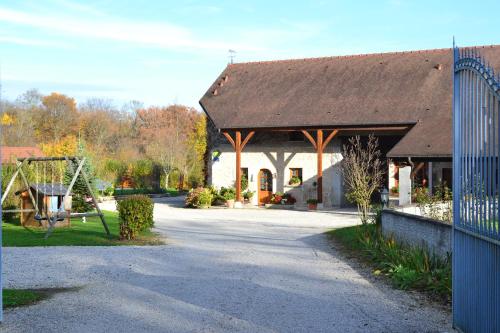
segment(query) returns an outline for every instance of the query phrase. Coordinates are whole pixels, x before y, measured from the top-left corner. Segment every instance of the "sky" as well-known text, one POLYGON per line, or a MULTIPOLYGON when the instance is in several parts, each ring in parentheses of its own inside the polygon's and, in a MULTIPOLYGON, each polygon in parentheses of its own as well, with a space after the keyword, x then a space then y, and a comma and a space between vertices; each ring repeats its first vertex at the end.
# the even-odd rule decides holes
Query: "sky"
POLYGON ((117 106, 134 99, 147 105, 166 105, 177 103, 200 108, 197 102, 229 62, 229 49, 236 50, 234 61, 240 62, 440 48, 451 47, 453 35, 460 46, 500 44, 500 28, 498 23, 500 0, 481 1, 481 8, 468 1, 430 1, 426 0, 350 1, 271 1, 179 1, 154 0, 142 1, 105 0, 100 1, 54 0, 0 0, 0 69, 2 98, 12 100, 29 89, 37 89, 44 94, 58 92, 74 97, 79 103, 91 98, 111 99, 117 106))

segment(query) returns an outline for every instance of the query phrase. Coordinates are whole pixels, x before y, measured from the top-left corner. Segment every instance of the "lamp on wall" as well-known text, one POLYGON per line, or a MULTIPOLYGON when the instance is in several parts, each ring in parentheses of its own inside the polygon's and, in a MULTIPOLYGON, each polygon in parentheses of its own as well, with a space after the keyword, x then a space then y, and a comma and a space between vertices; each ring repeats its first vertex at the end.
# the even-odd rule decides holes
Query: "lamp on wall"
POLYGON ((387 188, 384 187, 381 191, 380 193, 381 197, 381 201, 383 205, 383 208, 387 208, 387 206, 389 202, 389 193, 387 189, 387 188))

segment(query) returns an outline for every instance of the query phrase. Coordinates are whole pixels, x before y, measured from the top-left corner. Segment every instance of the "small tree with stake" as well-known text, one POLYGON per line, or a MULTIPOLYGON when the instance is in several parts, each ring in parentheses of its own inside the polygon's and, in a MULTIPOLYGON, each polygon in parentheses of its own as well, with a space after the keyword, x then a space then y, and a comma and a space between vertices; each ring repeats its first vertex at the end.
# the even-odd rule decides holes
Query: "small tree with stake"
MULTIPOLYGON (((76 212, 81 213, 92 211, 94 207, 89 203, 87 201, 87 197, 91 197, 85 181, 83 177, 82 173, 80 173, 77 178, 72 190, 73 197, 72 198, 72 210, 76 212)), ((83 170, 87 176, 91 187, 94 192, 95 190, 95 174, 91 164, 90 158, 88 156, 87 159, 83 166, 83 170)), ((74 161, 69 161, 69 162, 64 174, 64 183, 67 187, 70 183, 78 166, 74 161)), ((84 152, 84 148, 82 143, 80 141, 79 148, 79 153, 82 155, 84 152)))
POLYGON ((363 145, 359 136, 354 137, 349 139, 349 144, 343 146, 343 151, 342 172, 346 189, 346 197, 348 201, 357 205, 360 218, 363 225, 368 223, 371 206, 371 198, 374 192, 382 186, 384 171, 383 164, 380 158, 382 154, 378 148, 378 141, 375 136, 370 135, 366 145, 363 145))

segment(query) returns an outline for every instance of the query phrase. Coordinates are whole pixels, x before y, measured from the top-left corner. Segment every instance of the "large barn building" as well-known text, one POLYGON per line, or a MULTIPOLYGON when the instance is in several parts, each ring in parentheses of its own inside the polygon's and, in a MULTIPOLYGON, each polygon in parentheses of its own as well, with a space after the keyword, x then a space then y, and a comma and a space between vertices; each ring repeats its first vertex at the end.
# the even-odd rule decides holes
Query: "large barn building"
MULTIPOLYGON (((411 166, 410 177, 414 182, 431 189, 438 183, 451 184, 452 128, 452 48, 419 51, 274 61, 229 64, 199 101, 214 130, 209 133, 209 152, 207 160, 207 182, 216 186, 235 186, 239 194, 241 176, 247 177, 249 190, 254 191, 253 204, 265 204, 273 192, 290 192, 300 204, 311 198, 315 198, 326 207, 345 205, 342 176, 339 168, 342 158, 342 148, 347 139, 355 135, 366 136, 372 133, 378 136, 381 150, 388 163, 387 187, 396 192, 398 187, 398 166, 411 166), (291 183, 292 179, 300 178, 300 183, 291 183)), ((500 59, 500 46, 481 47, 481 53, 489 59, 500 59)))

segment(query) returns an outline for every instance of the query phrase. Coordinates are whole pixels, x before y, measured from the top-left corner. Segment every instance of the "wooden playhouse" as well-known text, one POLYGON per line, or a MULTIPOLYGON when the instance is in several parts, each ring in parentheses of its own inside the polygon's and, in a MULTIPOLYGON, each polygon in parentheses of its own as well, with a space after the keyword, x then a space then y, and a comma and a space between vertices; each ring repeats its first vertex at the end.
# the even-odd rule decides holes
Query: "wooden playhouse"
POLYGON ((71 200, 71 196, 69 196, 67 202, 63 203, 67 188, 65 185, 58 183, 47 184, 46 182, 41 184, 31 184, 29 189, 16 192, 16 195, 19 195, 21 199, 21 206, 20 221, 21 225, 28 227, 48 227, 48 220, 37 218, 37 212, 29 195, 28 190, 31 192, 35 200, 35 204, 39 206, 39 215, 46 217, 55 214, 63 215, 64 218, 56 223, 55 227, 70 227, 71 200))

